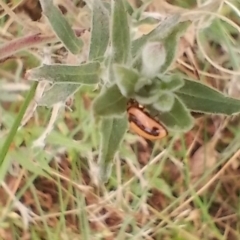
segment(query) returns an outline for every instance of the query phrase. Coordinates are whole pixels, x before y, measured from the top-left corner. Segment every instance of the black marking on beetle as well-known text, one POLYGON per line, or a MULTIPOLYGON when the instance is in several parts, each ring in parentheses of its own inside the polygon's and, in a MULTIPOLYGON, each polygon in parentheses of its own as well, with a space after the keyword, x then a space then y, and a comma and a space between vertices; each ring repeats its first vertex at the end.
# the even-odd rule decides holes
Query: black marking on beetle
POLYGON ((142 124, 141 123, 134 115, 130 113, 129 116, 128 120, 131 122, 131 121, 135 123, 140 129, 149 134, 153 136, 158 136, 160 132, 160 130, 156 127, 150 128, 152 129, 147 128, 142 124))

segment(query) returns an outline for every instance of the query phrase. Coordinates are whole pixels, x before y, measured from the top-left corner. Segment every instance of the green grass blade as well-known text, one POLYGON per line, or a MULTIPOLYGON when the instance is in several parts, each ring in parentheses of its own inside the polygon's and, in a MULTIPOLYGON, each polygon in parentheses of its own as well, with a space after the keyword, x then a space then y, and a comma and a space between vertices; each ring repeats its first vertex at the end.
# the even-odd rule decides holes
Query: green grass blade
POLYGON ((30 90, 17 116, 4 144, 0 152, 0 182, 3 180, 6 174, 9 164, 10 163, 6 161, 6 156, 8 152, 10 146, 17 132, 19 126, 27 108, 31 101, 34 96, 38 83, 36 82, 35 81, 32 85, 30 90))

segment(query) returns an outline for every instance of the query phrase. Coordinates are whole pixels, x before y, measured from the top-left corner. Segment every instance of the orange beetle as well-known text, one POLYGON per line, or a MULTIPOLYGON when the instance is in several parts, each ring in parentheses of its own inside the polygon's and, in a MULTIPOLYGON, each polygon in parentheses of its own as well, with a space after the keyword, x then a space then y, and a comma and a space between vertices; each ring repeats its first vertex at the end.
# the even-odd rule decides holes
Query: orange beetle
POLYGON ((134 132, 148 140, 157 140, 167 136, 168 133, 166 129, 158 122, 154 119, 140 107, 138 106, 130 105, 127 110, 128 114, 128 118, 130 125, 130 127, 134 132))

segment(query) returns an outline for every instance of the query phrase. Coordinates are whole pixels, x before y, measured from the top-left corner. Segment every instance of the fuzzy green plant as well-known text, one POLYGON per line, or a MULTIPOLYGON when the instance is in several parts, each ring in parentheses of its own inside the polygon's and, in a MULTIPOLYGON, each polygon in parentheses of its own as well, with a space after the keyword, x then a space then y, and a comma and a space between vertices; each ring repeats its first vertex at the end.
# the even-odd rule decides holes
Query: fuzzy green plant
MULTIPOLYGON (((91 40, 89 46, 88 60, 82 64, 73 66, 58 64, 41 66, 28 71, 28 78, 37 81, 50 81, 54 86, 45 92, 39 104, 50 107, 60 101, 64 102, 68 96, 73 95, 82 85, 88 85, 98 90, 98 94, 93 103, 92 108, 96 121, 99 125, 99 130, 101 137, 101 142, 99 149, 100 179, 107 181, 111 170, 111 165, 128 128, 126 111, 129 100, 134 99, 155 115, 158 119, 170 132, 188 132, 193 126, 194 120, 190 112, 199 112, 207 114, 217 114, 232 115, 240 112, 240 101, 229 97, 214 89, 204 84, 175 73, 169 70, 176 59, 177 48, 180 38, 192 23, 183 19, 181 14, 174 14, 161 21, 151 32, 136 39, 133 38, 132 26, 145 20, 158 21, 154 19, 144 19, 141 14, 144 9, 134 9, 123 0, 112 0, 110 4, 99 0, 95 0, 92 9, 91 40)), ((50 0, 40 0, 43 11, 57 37, 72 54, 79 54, 83 46, 83 41, 75 35, 69 24, 50 0)))

